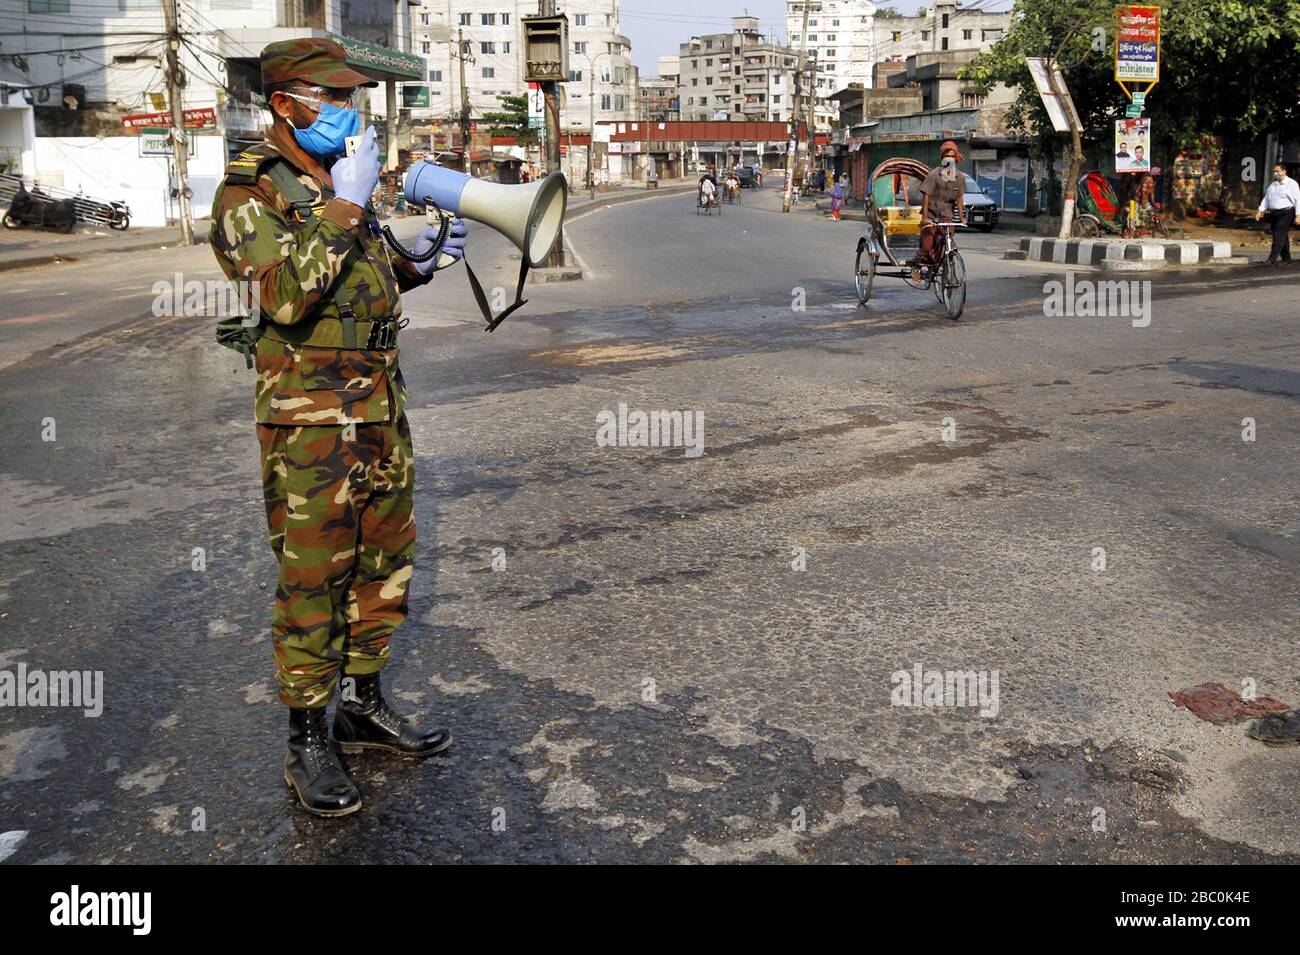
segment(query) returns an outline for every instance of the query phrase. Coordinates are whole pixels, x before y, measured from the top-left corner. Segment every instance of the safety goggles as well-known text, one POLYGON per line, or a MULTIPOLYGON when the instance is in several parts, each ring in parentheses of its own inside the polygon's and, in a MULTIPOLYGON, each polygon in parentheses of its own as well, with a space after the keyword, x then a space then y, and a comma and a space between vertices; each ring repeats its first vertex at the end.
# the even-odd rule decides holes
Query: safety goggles
POLYGON ((323 103, 328 103, 339 108, 345 108, 360 109, 366 100, 365 95, 367 91, 364 87, 346 88, 332 88, 317 86, 305 88, 315 96, 309 96, 285 90, 285 94, 298 101, 313 107, 318 111, 323 103))

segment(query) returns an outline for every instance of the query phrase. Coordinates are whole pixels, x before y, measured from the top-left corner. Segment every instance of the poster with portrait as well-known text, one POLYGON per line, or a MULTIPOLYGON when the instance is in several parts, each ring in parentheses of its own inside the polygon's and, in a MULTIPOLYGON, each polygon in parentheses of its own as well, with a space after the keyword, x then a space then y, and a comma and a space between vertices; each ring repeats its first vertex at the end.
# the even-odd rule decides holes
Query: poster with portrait
POLYGON ((1115 173, 1138 173, 1150 171, 1150 120, 1145 118, 1117 120, 1115 124, 1115 173))

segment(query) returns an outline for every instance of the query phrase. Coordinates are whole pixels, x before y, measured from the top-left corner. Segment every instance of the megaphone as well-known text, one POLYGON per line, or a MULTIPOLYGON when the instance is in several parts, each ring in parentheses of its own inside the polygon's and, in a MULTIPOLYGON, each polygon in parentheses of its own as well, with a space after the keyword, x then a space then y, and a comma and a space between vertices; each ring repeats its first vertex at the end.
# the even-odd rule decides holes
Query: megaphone
POLYGON ((535 183, 501 184, 478 179, 427 160, 421 160, 412 165, 405 179, 405 196, 408 204, 424 207, 435 206, 444 213, 481 222, 506 236, 521 252, 528 268, 542 267, 554 245, 564 219, 567 202, 567 184, 562 172, 553 172, 535 183))

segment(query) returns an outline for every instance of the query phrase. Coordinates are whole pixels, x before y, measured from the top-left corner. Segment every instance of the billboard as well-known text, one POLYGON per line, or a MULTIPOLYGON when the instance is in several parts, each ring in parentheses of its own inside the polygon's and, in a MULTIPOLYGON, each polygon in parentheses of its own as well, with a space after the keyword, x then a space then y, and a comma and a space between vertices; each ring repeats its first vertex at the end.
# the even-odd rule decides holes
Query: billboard
POLYGON ((1153 6, 1120 5, 1117 9, 1117 26, 1115 56, 1115 79, 1120 82, 1144 82, 1153 83, 1159 81, 1160 53, 1160 8, 1153 6))
POLYGON ((1115 126, 1115 173, 1129 173, 1148 172, 1150 168, 1150 118, 1116 120, 1115 126))
MULTIPOLYGON (((170 114, 163 112, 142 114, 129 114, 121 117, 121 124, 126 133, 138 133, 143 129, 166 128, 171 124, 170 114)), ((206 107, 183 110, 184 127, 188 130, 201 129, 214 129, 218 126, 215 108, 206 107)))

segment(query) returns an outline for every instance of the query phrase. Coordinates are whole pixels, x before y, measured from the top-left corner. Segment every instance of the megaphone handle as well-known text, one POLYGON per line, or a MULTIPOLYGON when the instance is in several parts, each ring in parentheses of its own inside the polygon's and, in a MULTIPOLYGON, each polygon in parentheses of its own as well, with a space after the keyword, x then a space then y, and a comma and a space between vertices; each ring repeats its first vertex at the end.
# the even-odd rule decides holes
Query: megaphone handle
MULTIPOLYGON (((444 215, 440 215, 441 221, 438 235, 430 249, 423 253, 417 254, 407 249, 397 240, 389 226, 384 226, 381 231, 385 239, 394 251, 407 260, 418 263, 425 263, 441 252, 450 231, 451 219, 444 215)), ((429 199, 428 204, 441 213, 440 208, 429 199)))
POLYGON ((480 283, 470 264, 467 255, 464 259, 467 276, 471 285, 471 289, 487 324, 484 330, 491 333, 508 316, 527 302, 521 297, 528 270, 528 262, 526 256, 522 258, 516 293, 516 300, 494 318, 492 315, 489 303, 480 283))

